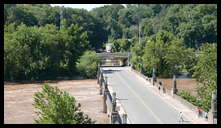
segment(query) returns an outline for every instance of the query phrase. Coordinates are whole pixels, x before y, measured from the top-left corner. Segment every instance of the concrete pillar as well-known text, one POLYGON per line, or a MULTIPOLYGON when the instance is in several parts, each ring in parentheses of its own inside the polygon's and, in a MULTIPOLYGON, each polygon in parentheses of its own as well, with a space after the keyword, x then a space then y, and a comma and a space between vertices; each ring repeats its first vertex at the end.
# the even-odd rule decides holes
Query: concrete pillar
POLYGON ((153 67, 152 80, 152 84, 154 87, 156 80, 155 69, 153 67))
POLYGON ((113 96, 112 99, 112 106, 111 119, 111 123, 114 124, 119 123, 118 112, 117 114, 116 107, 116 92, 113 92, 112 95, 113 96))
POLYGON ((97 71, 97 84, 99 84, 99 71, 97 71))
POLYGON ((105 79, 105 84, 106 86, 107 82, 108 79, 106 75, 104 81, 105 79))
POLYGON ((100 63, 98 63, 97 70, 97 84, 99 84, 100 71, 100 63))
POLYGON ((104 83, 103 74, 104 73, 101 73, 100 84, 100 95, 102 95, 102 88, 104 83))
POLYGON ((122 116, 123 120, 122 118, 122 124, 127 124, 127 114, 123 114, 122 116))
POLYGON ((162 82, 159 82, 158 86, 159 92, 162 90, 162 82))
POLYGON ((213 124, 214 122, 215 124, 214 119, 217 119, 217 91, 213 91, 212 94, 211 107, 212 116, 213 124))
POLYGON ((112 112, 111 115, 111 124, 119 124, 119 117, 117 112, 112 112))
POLYGON ((113 96, 112 99, 112 112, 116 112, 116 92, 113 92, 112 95, 113 96))
POLYGON ((165 95, 166 91, 165 87, 163 87, 163 88, 163 92, 165 95))
POLYGON ((100 72, 100 73, 99 77, 100 75, 99 80, 99 84, 101 87, 102 81, 102 72, 100 72))
POLYGON ((105 90, 103 97, 103 113, 107 113, 107 106, 106 102, 107 96, 107 92, 105 90))
POLYGON ((107 77, 104 78, 106 78, 105 82, 106 81, 104 86, 104 90, 107 91, 108 91, 108 86, 107 81, 107 77))
POLYGON ((173 75, 173 79, 172 86, 173 87, 172 90, 172 95, 175 94, 176 94, 177 90, 176 81, 176 77, 177 76, 173 75))
POLYGON ((102 89, 103 95, 105 91, 108 91, 107 84, 107 77, 105 75, 105 78, 103 82, 102 89))

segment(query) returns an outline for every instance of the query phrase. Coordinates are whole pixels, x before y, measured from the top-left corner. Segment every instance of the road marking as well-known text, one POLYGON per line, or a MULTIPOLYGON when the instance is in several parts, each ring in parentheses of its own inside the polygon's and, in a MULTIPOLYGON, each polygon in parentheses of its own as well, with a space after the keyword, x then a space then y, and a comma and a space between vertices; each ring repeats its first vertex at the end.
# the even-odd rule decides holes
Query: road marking
POLYGON ((119 77, 125 84, 130 91, 134 94, 145 107, 147 111, 148 109, 149 113, 150 111, 151 113, 157 121, 163 124, 164 122, 153 112, 147 104, 145 104, 145 102, 141 99, 143 98, 139 98, 141 97, 129 86, 128 85, 123 79, 124 78, 120 78, 122 77, 117 73, 116 73, 119 77))
MULTIPOLYGON (((163 99, 170 100, 171 100, 169 96, 161 97, 163 96, 159 95, 160 94, 155 91, 157 90, 153 91, 149 90, 148 87, 153 87, 155 90, 155 87, 151 85, 152 86, 145 86, 146 90, 150 91, 153 95, 157 96, 161 99, 163 100, 162 101, 166 104, 168 105, 173 109, 178 112, 183 111, 181 112, 186 112, 184 111, 186 110, 188 110, 189 113, 189 110, 185 108, 187 107, 185 106, 186 107, 182 109, 179 108, 181 107, 177 107, 170 102, 172 101, 168 101, 171 103, 169 103, 164 100, 163 99), (185 109, 185 110, 182 110, 184 109, 185 109)), ((187 121, 193 123, 193 120, 188 116, 186 115, 188 114, 183 113, 185 119, 189 120, 187 121)), ((146 84, 147 81, 146 81, 141 77, 139 75, 135 74, 136 77, 141 79, 145 81, 141 81, 144 82, 146 84)), ((131 74, 132 75, 133 75, 131 71, 126 71, 126 72, 131 74)), ((173 98, 172 100, 174 100, 173 98)))

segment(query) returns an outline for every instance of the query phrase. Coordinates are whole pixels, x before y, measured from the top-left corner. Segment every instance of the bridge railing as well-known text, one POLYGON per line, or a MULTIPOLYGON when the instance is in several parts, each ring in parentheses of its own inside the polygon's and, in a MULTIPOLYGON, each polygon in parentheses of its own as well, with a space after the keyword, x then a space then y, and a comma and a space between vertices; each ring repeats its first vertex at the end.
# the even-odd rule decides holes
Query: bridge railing
POLYGON ((103 112, 108 114, 108 117, 110 117, 110 123, 113 124, 129 124, 131 122, 127 116, 127 114, 120 103, 116 96, 116 92, 113 91, 112 87, 108 84, 107 77, 106 78, 100 68, 98 68, 97 77, 97 82, 99 85, 100 89, 99 91, 100 95, 103 95, 103 112))
MULTIPOLYGON (((160 94, 166 95, 170 96, 178 101, 187 107, 194 112, 195 112, 196 115, 198 115, 198 107, 192 104, 186 100, 176 94, 177 90, 175 85, 176 83, 176 79, 173 79, 173 88, 169 89, 167 89, 164 87, 162 82, 155 80, 157 81, 153 81, 153 78, 150 78, 142 74, 142 73, 135 70, 131 67, 131 71, 135 73, 142 78, 152 85, 156 87, 160 94), (176 91, 174 91, 175 89, 176 91)), ((201 117, 206 119, 207 120, 205 115, 208 115, 208 120, 212 120, 210 119, 211 117, 211 112, 207 113, 206 112, 202 110, 201 115, 202 115, 201 117)))

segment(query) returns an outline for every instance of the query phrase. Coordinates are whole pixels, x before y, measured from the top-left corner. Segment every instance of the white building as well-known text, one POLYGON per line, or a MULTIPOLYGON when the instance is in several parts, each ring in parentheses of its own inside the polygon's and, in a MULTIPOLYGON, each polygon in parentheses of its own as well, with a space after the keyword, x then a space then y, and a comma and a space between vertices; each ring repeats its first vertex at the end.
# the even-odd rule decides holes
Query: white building
POLYGON ((112 43, 107 43, 106 46, 106 52, 109 52, 110 54, 111 50, 112 43))

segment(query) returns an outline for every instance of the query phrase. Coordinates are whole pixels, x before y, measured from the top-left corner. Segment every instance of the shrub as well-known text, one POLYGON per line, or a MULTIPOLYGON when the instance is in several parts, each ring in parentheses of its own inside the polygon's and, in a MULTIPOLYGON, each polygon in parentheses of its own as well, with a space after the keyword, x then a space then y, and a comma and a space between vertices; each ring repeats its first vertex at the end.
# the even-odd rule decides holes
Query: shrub
POLYGON ((185 90, 182 90, 178 92, 177 95, 181 96, 181 97, 194 105, 199 106, 199 103, 196 97, 195 96, 191 96, 190 92, 189 92, 185 90))
POLYGON ((74 97, 70 96, 67 92, 59 90, 57 87, 52 87, 46 84, 47 85, 43 85, 42 90, 43 88, 42 92, 39 92, 35 93, 34 98, 34 104, 33 104, 38 111, 36 112, 38 116, 38 119, 35 119, 35 123, 40 124, 86 124, 95 123, 95 121, 92 121, 87 115, 80 111, 80 110, 78 106, 76 106, 76 101, 74 97))

